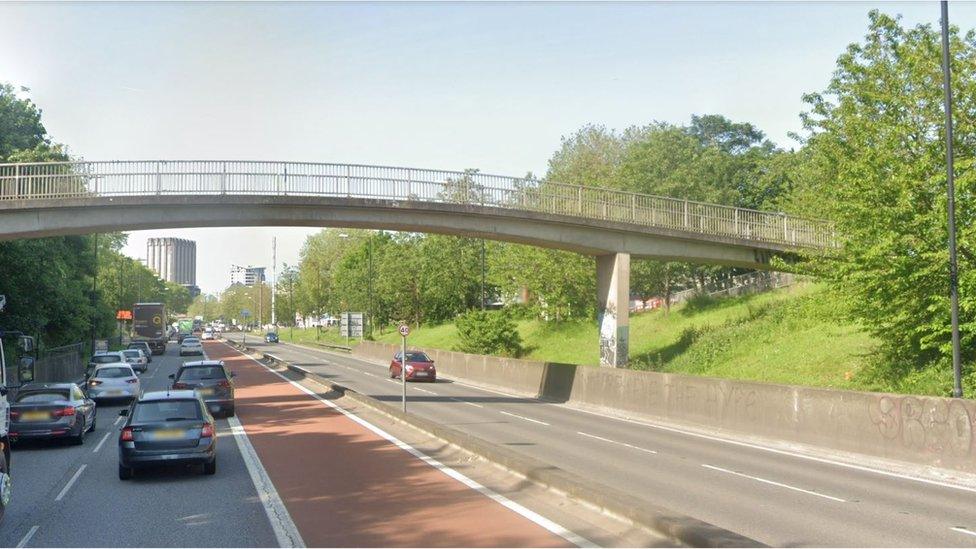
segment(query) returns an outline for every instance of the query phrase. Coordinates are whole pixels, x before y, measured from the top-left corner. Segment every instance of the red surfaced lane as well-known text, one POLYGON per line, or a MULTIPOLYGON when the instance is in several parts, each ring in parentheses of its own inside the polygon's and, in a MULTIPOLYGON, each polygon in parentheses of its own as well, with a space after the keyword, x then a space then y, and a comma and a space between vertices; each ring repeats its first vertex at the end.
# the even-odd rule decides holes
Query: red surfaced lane
POLYGON ((308 546, 349 547, 459 547, 537 547, 568 546, 566 541, 498 503, 451 478, 302 391, 223 343, 205 342, 208 357, 223 360, 236 375, 236 412, 262 463, 308 546))

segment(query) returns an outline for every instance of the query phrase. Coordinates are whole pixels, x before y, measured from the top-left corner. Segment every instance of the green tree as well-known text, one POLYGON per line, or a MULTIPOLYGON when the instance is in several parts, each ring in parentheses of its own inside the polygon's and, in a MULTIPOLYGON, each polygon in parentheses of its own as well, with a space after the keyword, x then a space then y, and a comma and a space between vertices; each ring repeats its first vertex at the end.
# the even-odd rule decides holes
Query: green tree
MULTIPOLYGON (((949 338, 944 134, 939 32, 927 24, 905 29, 896 18, 872 10, 867 35, 838 58, 836 71, 825 91, 805 96, 810 109, 803 117, 808 132, 806 160, 797 172, 794 205, 835 220, 842 246, 835 254, 812 258, 812 271, 831 279, 843 300, 850 302, 855 315, 884 345, 889 366, 879 375, 893 379, 909 375, 910 371, 931 365, 941 372, 948 372, 949 338)), ((976 178, 972 169, 976 143, 976 48, 973 30, 962 35, 954 27, 950 35, 957 136, 957 215, 961 256, 960 277, 962 347, 967 364, 976 356, 973 325, 976 308, 976 199, 976 178)), ((938 378, 947 393, 950 376, 938 378)))

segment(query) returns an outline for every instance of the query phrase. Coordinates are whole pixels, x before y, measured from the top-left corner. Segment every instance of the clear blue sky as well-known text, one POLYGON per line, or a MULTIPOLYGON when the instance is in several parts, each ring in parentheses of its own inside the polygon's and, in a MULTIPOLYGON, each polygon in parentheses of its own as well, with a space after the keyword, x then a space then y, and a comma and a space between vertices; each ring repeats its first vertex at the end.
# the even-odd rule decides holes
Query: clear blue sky
MULTIPOLYGON (((561 137, 590 122, 617 128, 659 120, 685 123, 693 113, 717 113, 756 124, 781 146, 791 146, 787 133, 798 130, 802 93, 823 89, 844 46, 863 37, 870 8, 904 14, 906 23, 939 22, 937 2, 741 3, 434 3, 0 4, 0 80, 31 87, 30 97, 43 108, 46 127, 56 140, 68 144, 72 154, 89 159, 223 158, 351 162, 462 169, 517 175, 530 171, 542 174, 561 137)), ((226 287, 230 263, 270 265, 270 235, 279 235, 279 261, 295 262, 307 229, 207 229, 132 233, 127 252, 143 258, 148 236, 177 235, 198 241, 198 282, 208 292, 226 287)), ((950 2, 951 22, 967 29, 976 27, 976 3, 950 2)))

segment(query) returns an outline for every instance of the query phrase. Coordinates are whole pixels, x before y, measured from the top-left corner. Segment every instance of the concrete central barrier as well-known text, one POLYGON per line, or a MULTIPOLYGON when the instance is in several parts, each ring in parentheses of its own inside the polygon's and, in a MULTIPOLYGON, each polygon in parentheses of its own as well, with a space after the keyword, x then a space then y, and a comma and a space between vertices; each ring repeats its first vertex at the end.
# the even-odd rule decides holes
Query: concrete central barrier
MULTIPOLYGON (((976 400, 823 389, 621 369, 580 366, 479 355, 423 348, 435 361, 440 375, 528 397, 567 403, 583 408, 687 424, 872 456, 976 473, 976 400)), ((388 362, 400 346, 366 341, 352 350, 355 356, 388 362)))

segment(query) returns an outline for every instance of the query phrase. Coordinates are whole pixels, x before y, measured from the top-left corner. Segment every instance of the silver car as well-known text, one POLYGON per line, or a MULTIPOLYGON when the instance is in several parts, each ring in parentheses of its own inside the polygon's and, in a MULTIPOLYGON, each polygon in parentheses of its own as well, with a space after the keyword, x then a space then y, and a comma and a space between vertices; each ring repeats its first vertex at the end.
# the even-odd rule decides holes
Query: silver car
POLYGON ((133 369, 139 372, 144 373, 148 370, 148 360, 142 350, 138 349, 126 349, 121 351, 125 357, 127 363, 131 365, 133 369))
POLYGON ((88 379, 86 383, 89 397, 94 400, 105 399, 135 399, 141 394, 141 384, 131 365, 124 363, 111 364, 99 365, 88 379))
POLYGON ((180 345, 179 356, 192 355, 203 355, 204 353, 203 346, 200 340, 195 337, 186 337, 180 345))

